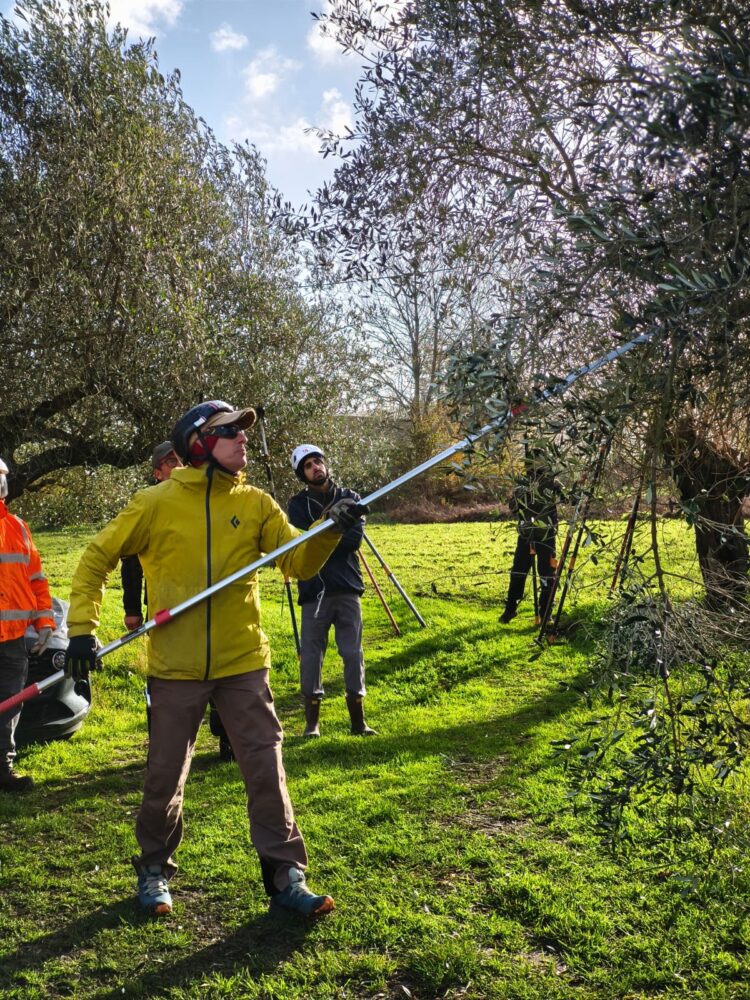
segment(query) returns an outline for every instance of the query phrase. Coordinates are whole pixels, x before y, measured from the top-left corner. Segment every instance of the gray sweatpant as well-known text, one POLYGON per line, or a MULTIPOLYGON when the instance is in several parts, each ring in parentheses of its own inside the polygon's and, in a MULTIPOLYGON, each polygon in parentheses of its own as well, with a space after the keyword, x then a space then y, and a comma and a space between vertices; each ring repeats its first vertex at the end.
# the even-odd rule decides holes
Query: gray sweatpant
POLYGON ((137 871, 142 865, 161 864, 170 878, 177 868, 173 856, 182 838, 183 826, 182 816, 184 788, 191 762, 197 733, 209 700, 213 700, 229 737, 246 788, 251 839, 260 859, 264 885, 269 896, 287 887, 289 868, 306 869, 307 856, 302 836, 296 825, 287 789, 281 753, 282 733, 268 683, 268 670, 263 669, 214 680, 200 681, 150 679, 151 723, 148 762, 142 802, 136 825, 136 835, 142 853, 132 860, 137 871))
POLYGON ((307 698, 321 698, 325 695, 322 680, 322 669, 330 628, 334 627, 336 645, 343 661, 346 693, 360 698, 366 695, 364 661, 362 649, 362 626, 361 603, 359 595, 351 593, 341 593, 324 597, 319 606, 317 601, 308 602, 302 605, 302 619, 300 670, 300 680, 302 695, 307 698))
MULTIPOLYGON (((16 639, 0 642, 0 702, 18 693, 25 687, 28 670, 28 658, 23 636, 16 639)), ((20 707, 13 713, 0 716, 0 771, 6 771, 11 767, 16 756, 14 733, 21 711, 20 707)))

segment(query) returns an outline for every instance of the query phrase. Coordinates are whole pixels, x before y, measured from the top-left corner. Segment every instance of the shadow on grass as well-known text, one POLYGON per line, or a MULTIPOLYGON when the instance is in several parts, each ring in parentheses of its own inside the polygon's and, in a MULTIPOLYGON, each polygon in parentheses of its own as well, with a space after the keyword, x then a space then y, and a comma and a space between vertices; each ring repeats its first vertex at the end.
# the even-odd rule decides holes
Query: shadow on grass
MULTIPOLYGON (((570 687, 563 688, 557 684, 545 694, 510 713, 483 717, 473 722, 461 721, 453 725, 440 725, 441 714, 439 703, 434 706, 435 725, 420 731, 389 733, 381 730, 378 736, 366 739, 347 737, 312 741, 296 738, 286 757, 286 769, 290 775, 307 770, 312 761, 316 767, 328 760, 340 766, 350 760, 353 769, 382 764, 392 759, 403 758, 404 754, 429 757, 437 754, 461 756, 469 755, 481 760, 500 755, 511 755, 517 764, 526 756, 525 746, 532 746, 534 733, 539 726, 571 710, 579 701, 579 694, 570 687)), ((582 673, 568 682, 573 685, 586 675, 582 673)))
MULTIPOLYGON (((102 999, 129 996, 155 997, 202 980, 205 975, 230 977, 240 972, 253 978, 271 972, 301 948, 315 923, 300 917, 266 913, 235 929, 225 936, 174 961, 159 957, 158 966, 140 974, 119 973, 127 978, 125 984, 112 985, 112 979, 119 974, 108 969, 91 972, 87 992, 102 999), (106 976, 111 980, 97 987, 96 980, 106 976)), ((101 932, 120 930, 126 926, 137 930, 153 923, 153 919, 139 910, 134 899, 128 899, 97 909, 57 930, 24 943, 6 957, 0 970, 0 987, 9 989, 23 987, 25 970, 37 970, 46 962, 71 958, 78 949, 89 950, 101 932)), ((60 983, 61 995, 76 995, 75 983, 60 983)), ((162 946, 156 936, 148 954, 155 956, 162 946)), ((173 954, 172 947, 165 945, 164 956, 173 954)), ((76 981, 81 985, 79 971, 76 981)))
POLYGON ((162 965, 137 977, 129 977, 124 995, 121 986, 96 995, 101 1000, 114 1000, 123 996, 139 996, 149 998, 168 994, 174 989, 201 983, 207 977, 219 976, 228 979, 240 973, 245 977, 257 979, 274 971, 304 946, 305 940, 314 927, 314 923, 301 917, 287 917, 266 913, 232 931, 229 935, 206 947, 192 952, 176 962, 162 965))
MULTIPOLYGON (((399 648, 368 663, 367 676, 372 686, 393 684, 405 694, 400 703, 405 707, 434 708, 436 719, 441 719, 441 697, 477 678, 484 678, 499 686, 510 679, 516 682, 519 671, 533 671, 542 682, 546 674, 546 654, 551 657, 562 648, 575 657, 588 657, 595 648, 591 630, 579 629, 553 646, 533 642, 539 629, 532 622, 518 621, 507 635, 502 636, 505 642, 498 644, 498 624, 482 620, 447 634, 418 632, 399 648)), ((529 728, 571 709, 579 697, 575 690, 589 673, 585 668, 572 677, 555 662, 549 672, 550 683, 545 692, 522 709, 497 719, 484 717, 473 726, 444 727, 392 738, 400 750, 433 750, 447 743, 475 742, 478 734, 495 746, 507 733, 509 741, 528 734, 529 728)), ((277 707, 286 724, 294 726, 293 719, 301 713, 299 695, 288 695, 279 699, 277 707)), ((327 702, 344 696, 342 675, 336 673, 326 682, 327 702)), ((318 753, 344 754, 352 748, 348 741, 346 749, 335 744, 312 744, 318 753)), ((389 737, 382 734, 377 740, 369 741, 368 753, 377 754, 389 737)), ((287 737, 288 748, 299 744, 293 735, 287 737)))
MULTIPOLYGON (((38 818, 41 806, 44 812, 54 817, 58 810, 78 803, 82 811, 89 802, 111 795, 119 797, 137 796, 132 808, 139 806, 145 777, 145 758, 136 762, 96 768, 87 774, 80 773, 61 780, 37 781, 32 792, 0 800, 0 820, 11 820, 21 817, 38 818)), ((190 775, 217 772, 221 769, 226 769, 226 775, 241 781, 239 770, 235 764, 228 765, 220 761, 217 750, 209 753, 197 751, 191 764, 190 775)))
MULTIPOLYGON (((367 663, 367 674, 372 686, 389 686, 403 694, 396 704, 405 709, 416 707, 435 716, 433 725, 423 721, 424 729, 389 733, 388 719, 369 718, 379 731, 377 738, 353 741, 343 728, 339 737, 331 739, 324 723, 322 741, 310 741, 294 735, 301 723, 299 696, 287 694, 276 704, 287 728, 285 763, 291 777, 328 762, 338 767, 369 768, 408 755, 431 757, 439 753, 460 760, 472 759, 479 765, 505 757, 509 768, 519 771, 531 751, 538 753, 537 729, 572 710, 581 700, 578 692, 589 673, 584 661, 594 652, 598 623, 583 613, 581 625, 553 645, 534 643, 538 631, 531 606, 507 630, 485 617, 446 632, 417 630, 401 638, 392 652, 380 649, 377 657, 367 663), (510 683, 517 690, 520 675, 534 676, 535 693, 530 693, 519 708, 488 716, 488 706, 478 701, 475 721, 446 724, 441 699, 448 693, 479 678, 485 678, 496 688, 510 683), (584 662, 574 675, 560 660, 561 651, 584 662)), ((344 696, 342 677, 336 671, 326 683, 327 702, 344 696)), ((559 767, 550 755, 539 762, 536 770, 559 767)))

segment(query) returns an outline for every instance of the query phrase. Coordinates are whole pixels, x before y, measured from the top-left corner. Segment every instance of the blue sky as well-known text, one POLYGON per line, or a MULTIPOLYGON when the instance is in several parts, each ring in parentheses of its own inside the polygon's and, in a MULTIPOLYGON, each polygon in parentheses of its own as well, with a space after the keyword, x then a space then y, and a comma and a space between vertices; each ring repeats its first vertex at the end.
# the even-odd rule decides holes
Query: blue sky
MULTIPOLYGON (((331 177, 334 163, 319 156, 317 138, 304 133, 311 124, 341 131, 352 122, 351 103, 362 60, 345 55, 318 31, 310 12, 324 10, 329 0, 109 0, 113 18, 128 28, 131 36, 155 37, 162 73, 180 68, 184 97, 223 142, 246 140, 253 142, 267 160, 269 181, 296 205, 307 200, 307 190, 315 190, 322 181, 331 177)), ((1 0, 0 9, 7 15, 13 10, 14 0, 1 0)))

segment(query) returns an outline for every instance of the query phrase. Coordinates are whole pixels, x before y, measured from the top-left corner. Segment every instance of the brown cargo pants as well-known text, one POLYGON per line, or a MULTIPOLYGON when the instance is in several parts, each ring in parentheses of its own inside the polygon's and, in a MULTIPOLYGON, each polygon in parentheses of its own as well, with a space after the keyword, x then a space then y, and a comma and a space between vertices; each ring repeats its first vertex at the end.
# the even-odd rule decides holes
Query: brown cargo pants
POLYGON ((151 726, 149 755, 142 803, 137 820, 136 835, 142 853, 132 859, 137 871, 144 865, 161 864, 169 879, 177 869, 173 856, 182 839, 184 786, 189 772, 197 734, 209 699, 213 699, 229 737, 246 788, 251 839, 260 859, 265 890, 270 895, 287 887, 289 867, 305 870, 307 858, 303 837, 296 825, 288 793, 281 752, 283 738, 268 681, 269 670, 265 669, 213 680, 197 681, 151 679, 151 726))

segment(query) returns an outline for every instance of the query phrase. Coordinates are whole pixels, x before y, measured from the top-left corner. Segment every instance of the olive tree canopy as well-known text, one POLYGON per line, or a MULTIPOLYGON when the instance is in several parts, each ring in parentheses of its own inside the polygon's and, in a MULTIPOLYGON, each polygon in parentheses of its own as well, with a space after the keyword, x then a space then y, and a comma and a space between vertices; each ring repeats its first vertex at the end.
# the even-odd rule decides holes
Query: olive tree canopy
POLYGON ((0 17, 0 343, 4 370, 0 409, 3 457, 12 465, 11 498, 53 480, 57 471, 78 465, 127 467, 145 458, 155 443, 165 438, 178 414, 202 398, 225 397, 240 404, 264 403, 275 425, 293 433, 295 421, 321 420, 347 404, 360 354, 329 309, 300 294, 294 248, 269 220, 271 200, 262 161, 253 147, 224 148, 182 99, 178 72, 164 77, 151 42, 129 43, 124 30, 107 28, 107 9, 100 0, 24 0, 12 20, 0 17), (320 399, 313 377, 326 379, 327 393, 320 399))
POLYGON ((420 252, 426 231, 439 229, 447 260, 474 244, 496 245, 496 336, 504 349, 486 355, 485 388, 512 360, 517 391, 524 393, 645 329, 656 334, 645 361, 580 389, 617 422, 618 432, 653 480, 664 465, 673 470, 683 503, 695 517, 699 554, 709 592, 746 590, 748 566, 740 503, 748 490, 748 444, 750 440, 750 161, 750 17, 743 3, 552 0, 544 3, 500 0, 410 0, 386 6, 361 0, 333 0, 325 29, 370 60, 357 92, 357 120, 350 136, 324 136, 328 151, 341 159, 333 182, 321 191, 308 225, 321 257, 336 257, 348 272, 372 278, 420 252), (512 308, 508 308, 508 278, 513 275, 512 308))

